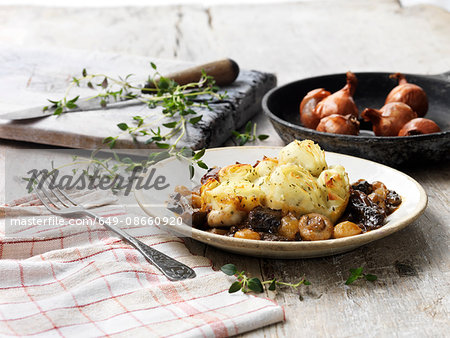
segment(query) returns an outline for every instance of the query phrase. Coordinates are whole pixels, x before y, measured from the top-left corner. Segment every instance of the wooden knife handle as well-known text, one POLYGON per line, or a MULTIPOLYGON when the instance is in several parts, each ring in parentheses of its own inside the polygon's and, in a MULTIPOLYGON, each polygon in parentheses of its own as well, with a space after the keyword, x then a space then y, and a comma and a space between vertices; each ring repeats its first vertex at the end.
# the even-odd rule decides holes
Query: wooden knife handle
MULTIPOLYGON (((225 86, 230 84, 234 82, 237 77, 239 73, 239 66, 234 60, 230 59, 224 59, 197 66, 180 71, 165 75, 165 77, 169 78, 181 85, 199 81, 202 75, 202 70, 204 70, 207 75, 211 76, 215 79, 217 86, 225 86)), ((154 83, 147 83, 144 88, 154 88, 154 83)))

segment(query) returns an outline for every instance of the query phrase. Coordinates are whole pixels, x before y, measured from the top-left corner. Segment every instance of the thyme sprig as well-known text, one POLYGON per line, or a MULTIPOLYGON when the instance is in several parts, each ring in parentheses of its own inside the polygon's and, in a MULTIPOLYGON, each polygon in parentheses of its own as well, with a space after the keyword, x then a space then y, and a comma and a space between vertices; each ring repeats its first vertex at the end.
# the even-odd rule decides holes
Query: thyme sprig
POLYGON ((257 140, 264 140, 270 137, 268 136, 270 135, 260 134, 258 135, 256 130, 257 124, 257 122, 253 123, 250 121, 248 121, 244 129, 244 130, 243 134, 236 130, 232 131, 232 135, 234 136, 234 140, 237 145, 242 146, 249 142, 254 142, 257 140))
POLYGON ((256 277, 250 277, 245 274, 245 271, 238 271, 234 264, 227 264, 221 267, 221 271, 226 274, 230 276, 235 276, 237 280, 231 284, 229 289, 229 293, 234 293, 240 290, 245 293, 251 292, 260 293, 264 292, 264 285, 268 285, 268 290, 275 291, 277 286, 287 286, 291 287, 295 289, 302 285, 311 285, 311 283, 305 279, 301 279, 300 281, 294 284, 279 281, 274 278, 274 279, 266 281, 262 281, 256 277))
MULTIPOLYGON (((90 74, 84 68, 80 77, 73 77, 71 82, 63 98, 59 100, 48 100, 54 105, 50 107, 55 109, 53 114, 58 115, 78 107, 79 96, 69 99, 72 89, 84 85, 96 91, 89 99, 100 99, 100 107, 106 107, 108 103, 132 99, 136 99, 144 103, 152 109, 158 106, 162 107, 162 116, 156 116, 154 111, 145 116, 137 115, 133 116, 131 121, 121 122, 116 125, 120 131, 118 135, 105 137, 102 143, 107 144, 110 148, 114 148, 119 137, 128 133, 135 141, 139 138, 144 138, 144 144, 153 144, 164 151, 152 154, 146 165, 153 164, 155 160, 160 160, 172 156, 185 159, 191 162, 190 169, 192 177, 194 164, 201 168, 207 169, 207 165, 200 159, 204 155, 204 150, 194 151, 185 147, 179 148, 178 144, 185 137, 188 124, 195 125, 201 121, 203 115, 196 113, 195 108, 206 108, 211 110, 210 104, 215 100, 221 101, 226 98, 226 93, 220 94, 213 78, 202 71, 202 75, 199 81, 181 85, 170 79, 163 76, 157 71, 157 67, 154 63, 149 62, 154 72, 148 79, 149 86, 135 85, 132 81, 133 73, 123 77, 115 78, 105 74, 90 74)), ((50 109, 48 105, 44 110, 50 109)))
POLYGON ((123 134, 128 133, 134 139, 141 137, 146 138, 145 144, 155 144, 157 148, 168 149, 170 154, 177 154, 183 157, 186 155, 183 152, 175 151, 180 140, 185 136, 188 123, 194 125, 201 121, 202 116, 193 109, 198 108, 204 108, 211 109, 210 104, 214 99, 223 100, 227 94, 217 94, 218 89, 213 78, 202 71, 202 76, 199 81, 183 85, 179 85, 174 81, 163 76, 158 72, 155 63, 150 63, 155 73, 148 81, 153 84, 154 88, 143 88, 142 92, 150 92, 154 95, 143 99, 150 108, 154 108, 158 105, 162 107, 162 118, 145 123, 147 116, 134 115, 131 126, 123 121, 116 126, 123 132, 115 137, 108 137, 104 139, 104 143, 108 144, 112 149, 115 145, 116 141, 123 134), (154 126, 164 118, 171 120, 158 126, 154 126), (161 127, 165 127, 167 131, 162 133, 161 127), (199 96, 204 97, 199 100, 199 96), (175 141, 170 142, 171 138, 175 141))
MULTIPOLYGON (((296 289, 302 285, 311 285, 311 283, 304 278, 296 283, 288 283, 276 280, 275 278, 271 280, 263 281, 255 277, 250 277, 246 275, 245 271, 238 271, 236 266, 233 264, 226 264, 221 267, 221 271, 227 275, 236 277, 236 281, 233 282, 229 288, 229 293, 234 293, 240 290, 245 293, 251 292, 260 293, 264 292, 264 286, 268 285, 267 290, 275 291, 277 286, 288 286, 296 289)), ((368 281, 373 282, 378 279, 376 275, 363 273, 363 267, 356 268, 350 269, 350 275, 344 284, 349 285, 359 279, 364 279, 368 281)))

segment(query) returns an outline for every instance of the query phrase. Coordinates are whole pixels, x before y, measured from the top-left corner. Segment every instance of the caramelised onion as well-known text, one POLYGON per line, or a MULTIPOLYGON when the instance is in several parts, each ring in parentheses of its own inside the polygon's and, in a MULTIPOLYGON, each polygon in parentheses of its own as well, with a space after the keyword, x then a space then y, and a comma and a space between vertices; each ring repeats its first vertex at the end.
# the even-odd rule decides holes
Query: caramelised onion
POLYGON ((417 117, 417 115, 407 104, 400 102, 393 102, 385 105, 379 110, 367 108, 361 113, 365 121, 370 121, 373 126, 373 130, 376 136, 397 136, 401 128, 409 121, 417 117))
POLYGON ((321 119, 316 129, 317 131, 337 134, 354 135, 359 135, 359 126, 360 124, 356 117, 350 114, 345 115, 345 116, 337 114, 332 114, 321 119))
POLYGON ((401 129, 398 134, 398 136, 407 136, 425 134, 435 133, 441 131, 438 125, 433 121, 429 119, 423 118, 415 118, 406 123, 401 129))
POLYGON ((322 88, 318 88, 308 92, 301 102, 300 107, 300 118, 302 125, 308 128, 315 128, 319 122, 320 118, 314 113, 314 111, 318 103, 319 102, 331 94, 330 92, 322 88))
POLYGON ((410 106, 412 110, 416 112, 419 117, 424 117, 428 110, 428 101, 427 96, 425 92, 420 86, 410 83, 408 83, 404 75, 400 73, 396 73, 391 75, 390 74, 390 78, 395 78, 399 80, 398 86, 397 86, 391 90, 386 99, 385 104, 393 102, 402 102, 410 106))
POLYGON ((358 118, 358 110, 354 101, 353 96, 356 89, 357 83, 357 79, 355 75, 351 72, 347 72, 347 84, 340 90, 325 98, 317 104, 314 113, 321 119, 325 117, 333 114, 346 115, 350 114, 358 118))

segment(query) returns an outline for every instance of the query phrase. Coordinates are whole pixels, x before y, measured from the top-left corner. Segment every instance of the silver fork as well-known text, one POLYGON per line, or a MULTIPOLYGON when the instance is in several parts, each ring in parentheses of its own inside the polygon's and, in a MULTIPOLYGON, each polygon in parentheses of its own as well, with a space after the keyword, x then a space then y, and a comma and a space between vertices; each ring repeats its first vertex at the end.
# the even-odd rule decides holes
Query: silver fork
POLYGON ((139 251, 143 256, 160 270, 169 280, 174 281, 197 277, 194 270, 184 264, 145 244, 114 225, 110 224, 103 219, 99 216, 89 211, 82 205, 78 204, 65 193, 56 186, 52 189, 48 188, 48 192, 43 183, 39 188, 40 183, 35 188, 36 195, 46 208, 53 214, 64 217, 73 217, 88 216, 93 218, 108 229, 112 231, 120 236, 139 251))

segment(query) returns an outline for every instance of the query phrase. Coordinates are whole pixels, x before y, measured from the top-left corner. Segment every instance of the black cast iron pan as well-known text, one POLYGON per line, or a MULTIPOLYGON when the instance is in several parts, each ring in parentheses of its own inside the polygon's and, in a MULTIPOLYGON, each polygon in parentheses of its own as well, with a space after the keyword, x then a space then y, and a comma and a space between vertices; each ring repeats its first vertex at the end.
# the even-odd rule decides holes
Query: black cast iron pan
MULTIPOLYGON (((310 139, 317 142, 324 150, 352 155, 365 158, 396 167, 403 167, 420 163, 433 163, 450 160, 450 72, 438 75, 424 75, 404 74, 409 82, 414 83, 422 87, 427 94, 429 102, 429 110, 425 117, 434 120, 441 129, 440 133, 402 137, 378 137, 373 135, 370 124, 361 121, 361 131, 359 136, 338 135, 320 132, 303 127, 300 123, 299 112, 299 105, 306 93, 316 88, 324 88, 333 93, 345 85, 346 77, 345 73, 321 76, 299 80, 273 89, 266 94, 262 102, 264 112, 270 119, 274 127, 282 139, 287 143, 295 139, 310 139)), ((356 73, 358 84, 354 99, 361 113, 363 109, 369 107, 378 109, 382 107, 388 92, 397 85, 397 81, 388 77, 391 73, 356 73)))

